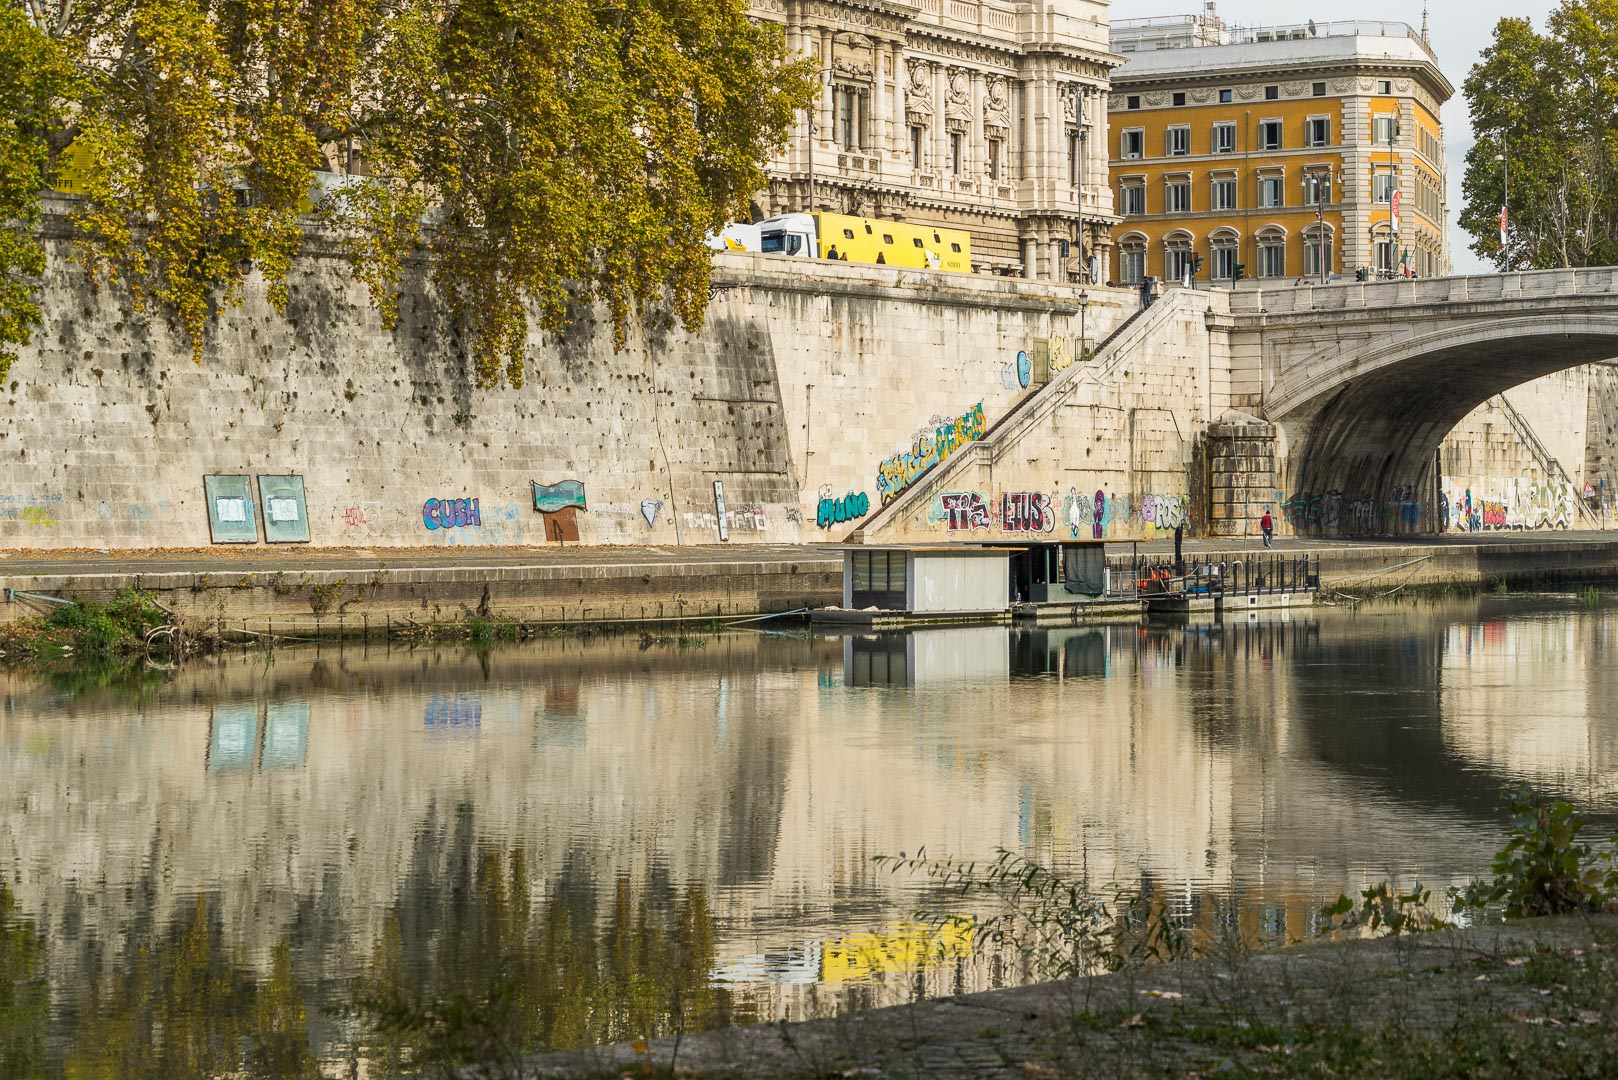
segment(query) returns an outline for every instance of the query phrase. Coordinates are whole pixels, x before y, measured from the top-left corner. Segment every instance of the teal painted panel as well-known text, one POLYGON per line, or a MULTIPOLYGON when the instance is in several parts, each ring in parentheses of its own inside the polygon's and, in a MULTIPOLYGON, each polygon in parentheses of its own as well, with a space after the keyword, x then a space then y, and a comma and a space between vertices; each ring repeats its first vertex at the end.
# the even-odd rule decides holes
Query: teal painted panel
POLYGON ((554 513, 569 507, 586 510, 586 497, 584 484, 575 480, 565 480, 553 485, 542 485, 533 482, 533 492, 534 508, 539 512, 554 513))
POLYGON ((310 705, 306 700, 274 704, 267 707, 261 764, 263 769, 282 769, 303 767, 306 758, 308 730, 310 719, 310 705))
POLYGON ((257 543, 258 539, 254 500, 249 477, 244 475, 204 475, 204 484, 211 539, 213 543, 257 543))
POLYGON ((270 543, 308 543, 311 539, 302 477, 298 475, 258 475, 258 482, 264 516, 265 540, 270 543))
POLYGON ((244 771, 251 768, 257 749, 257 705, 216 707, 211 717, 207 767, 208 772, 244 771))

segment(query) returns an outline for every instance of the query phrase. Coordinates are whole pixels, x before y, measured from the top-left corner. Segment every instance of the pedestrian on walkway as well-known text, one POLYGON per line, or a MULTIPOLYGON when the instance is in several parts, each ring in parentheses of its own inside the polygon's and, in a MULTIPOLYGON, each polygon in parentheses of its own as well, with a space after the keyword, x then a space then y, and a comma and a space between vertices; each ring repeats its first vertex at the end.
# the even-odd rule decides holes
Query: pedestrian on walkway
POLYGON ((1263 537, 1263 547, 1268 548, 1272 547, 1273 529, 1273 522, 1269 508, 1266 506, 1260 520, 1260 525, 1263 537))

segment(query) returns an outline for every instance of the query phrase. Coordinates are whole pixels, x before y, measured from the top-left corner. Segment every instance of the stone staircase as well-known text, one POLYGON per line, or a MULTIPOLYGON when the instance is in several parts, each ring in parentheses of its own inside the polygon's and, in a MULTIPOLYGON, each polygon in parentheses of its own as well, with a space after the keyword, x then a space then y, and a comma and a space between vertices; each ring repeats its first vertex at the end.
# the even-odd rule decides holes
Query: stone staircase
POLYGON ((1090 359, 1077 360, 990 425, 982 438, 919 474, 904 491, 872 515, 844 540, 853 544, 878 543, 894 522, 924 511, 938 492, 978 486, 963 479, 978 469, 989 469, 1062 405, 1075 389, 1086 384, 1103 385, 1110 383, 1137 346, 1159 332, 1169 322, 1192 311, 1199 317, 1208 306, 1207 294, 1198 290, 1172 289, 1148 308, 1135 312, 1099 343, 1090 359))

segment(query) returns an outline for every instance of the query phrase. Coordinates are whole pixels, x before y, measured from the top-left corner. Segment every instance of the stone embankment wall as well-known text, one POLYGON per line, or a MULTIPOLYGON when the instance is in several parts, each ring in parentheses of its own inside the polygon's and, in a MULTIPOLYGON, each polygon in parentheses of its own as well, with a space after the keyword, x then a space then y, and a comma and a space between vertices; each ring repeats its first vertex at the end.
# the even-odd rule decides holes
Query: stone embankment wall
MULTIPOLYGON (((318 546, 370 546, 583 543, 692 544, 840 540, 905 467, 1000 417, 1035 384, 1035 356, 1071 356, 1081 328, 1075 289, 999 278, 725 255, 718 258, 707 325, 695 335, 667 326, 636 327, 623 351, 613 351, 610 329, 588 310, 566 335, 532 334, 525 387, 482 391, 473 385, 432 289, 417 281, 402 299, 400 326, 389 333, 342 258, 315 238, 290 275, 288 310, 278 314, 258 287, 212 323, 201 364, 162 320, 133 317, 118 292, 88 282, 60 228, 52 235, 43 295, 45 321, 11 372, 0 428, 0 548, 205 546, 212 540, 204 476, 234 477, 254 522, 243 530, 263 544, 265 515, 286 526, 287 502, 260 491, 259 476, 301 477, 309 541, 318 546)), ((1083 329, 1102 336, 1136 305, 1128 290, 1091 289, 1083 329)))

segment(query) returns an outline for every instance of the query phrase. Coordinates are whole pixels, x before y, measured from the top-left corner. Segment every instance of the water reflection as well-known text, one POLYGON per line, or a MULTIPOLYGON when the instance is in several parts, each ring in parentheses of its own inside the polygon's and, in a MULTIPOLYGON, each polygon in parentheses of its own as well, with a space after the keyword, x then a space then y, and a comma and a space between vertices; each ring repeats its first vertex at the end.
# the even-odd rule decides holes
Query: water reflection
POLYGON ((1606 826, 1618 815, 1618 653, 1613 614, 1564 599, 1496 598, 1350 612, 1311 609, 1226 622, 1015 631, 992 627, 814 639, 752 634, 644 648, 638 640, 548 641, 490 652, 333 650, 220 660, 135 689, 92 679, 71 687, 0 673, 0 969, 18 989, 0 1002, 0 1044, 9 1071, 110 1073, 300 1072, 312 1061, 419 1064, 429 1047, 375 1034, 348 1008, 366 992, 397 1009, 435 999, 481 1002, 501 1046, 568 1045, 1006 984, 1024 976, 1017 959, 961 941, 920 950, 908 915, 926 895, 922 884, 872 867, 872 855, 917 850, 982 859, 1005 847, 1090 879, 1137 887, 1202 925, 1283 940, 1304 936, 1321 900, 1390 875, 1440 888, 1484 869, 1499 837, 1498 789, 1519 776, 1578 800, 1606 826))

